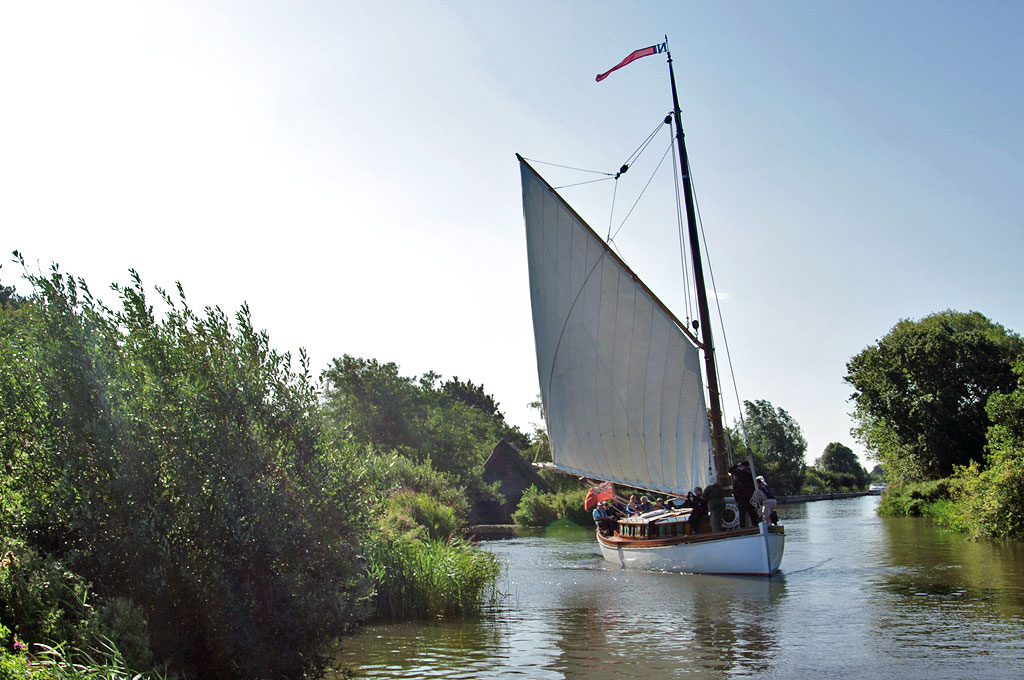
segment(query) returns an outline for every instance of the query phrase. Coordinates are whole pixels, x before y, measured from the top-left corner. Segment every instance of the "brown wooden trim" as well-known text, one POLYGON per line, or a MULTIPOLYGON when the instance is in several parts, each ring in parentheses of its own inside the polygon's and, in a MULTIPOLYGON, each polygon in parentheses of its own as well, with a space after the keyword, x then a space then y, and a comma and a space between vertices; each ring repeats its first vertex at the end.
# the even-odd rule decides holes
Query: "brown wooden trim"
MULTIPOLYGON (((603 536, 597 531, 598 542, 611 548, 648 548, 665 547, 674 545, 706 542, 746 536, 758 535, 760 531, 758 527, 753 527, 707 534, 683 535, 653 539, 622 536, 616 532, 612 537, 603 536)), ((769 533, 785 534, 784 527, 780 526, 769 526, 769 533)))

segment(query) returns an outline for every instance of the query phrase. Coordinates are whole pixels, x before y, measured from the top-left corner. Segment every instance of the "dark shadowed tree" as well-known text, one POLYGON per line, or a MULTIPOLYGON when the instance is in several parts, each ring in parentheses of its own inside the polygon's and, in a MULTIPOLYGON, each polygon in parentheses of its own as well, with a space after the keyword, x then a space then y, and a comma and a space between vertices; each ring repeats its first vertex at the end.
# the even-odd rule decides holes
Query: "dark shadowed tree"
POLYGON ((10 308, 15 309, 19 307, 22 302, 22 298, 16 294, 15 286, 5 286, 0 281, 0 309, 6 309, 10 308))

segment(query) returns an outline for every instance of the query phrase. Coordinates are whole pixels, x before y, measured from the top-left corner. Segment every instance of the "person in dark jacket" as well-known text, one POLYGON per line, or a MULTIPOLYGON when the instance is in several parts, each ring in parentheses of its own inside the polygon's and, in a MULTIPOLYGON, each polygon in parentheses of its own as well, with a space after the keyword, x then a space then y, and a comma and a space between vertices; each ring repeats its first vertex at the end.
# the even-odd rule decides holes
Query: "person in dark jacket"
POLYGON ((723 516, 726 505, 724 491, 716 480, 705 488, 703 493, 704 497, 707 501, 708 509, 712 531, 717 533, 722 530, 722 524, 723 516))
POLYGON ((699 532, 700 526, 703 521, 708 515, 708 504, 701 487, 696 487, 693 492, 691 511, 689 521, 691 529, 691 533, 695 534, 699 532))
POLYGON ((738 511, 740 527, 755 526, 759 523, 759 516, 750 501, 755 491, 755 481, 751 473, 749 463, 744 460, 732 466, 729 470, 733 477, 733 492, 738 511))
POLYGON ((592 513, 595 523, 598 527, 602 535, 609 536, 613 534, 617 523, 615 518, 611 516, 608 510, 606 501, 600 501, 592 513))

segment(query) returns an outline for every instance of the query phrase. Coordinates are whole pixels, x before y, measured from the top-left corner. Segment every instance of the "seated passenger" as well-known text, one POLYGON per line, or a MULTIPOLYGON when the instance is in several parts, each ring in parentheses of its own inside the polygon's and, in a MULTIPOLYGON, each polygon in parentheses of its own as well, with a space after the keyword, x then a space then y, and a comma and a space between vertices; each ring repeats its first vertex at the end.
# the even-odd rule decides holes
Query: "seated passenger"
POLYGON ((646 495, 642 495, 640 499, 639 507, 641 513, 651 512, 654 508, 649 499, 646 495))
POLYGON ((593 511, 593 518, 601 534, 609 537, 614 531, 616 524, 616 520, 608 514, 607 501, 600 501, 593 511))
POLYGON ((630 515, 638 514, 641 513, 638 499, 635 494, 631 495, 629 501, 627 505, 627 513, 630 515))

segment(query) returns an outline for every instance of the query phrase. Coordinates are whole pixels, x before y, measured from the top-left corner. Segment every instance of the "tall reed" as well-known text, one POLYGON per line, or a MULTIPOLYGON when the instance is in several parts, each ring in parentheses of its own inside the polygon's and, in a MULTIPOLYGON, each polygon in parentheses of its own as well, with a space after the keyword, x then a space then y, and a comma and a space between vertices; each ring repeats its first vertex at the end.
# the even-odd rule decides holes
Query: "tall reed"
POLYGON ((453 537, 443 540, 431 539, 421 540, 407 535, 387 540, 381 539, 373 543, 368 555, 369 571, 375 582, 377 618, 384 620, 423 619, 474 614, 495 592, 495 584, 501 570, 501 563, 492 555, 480 550, 461 537, 453 537))

